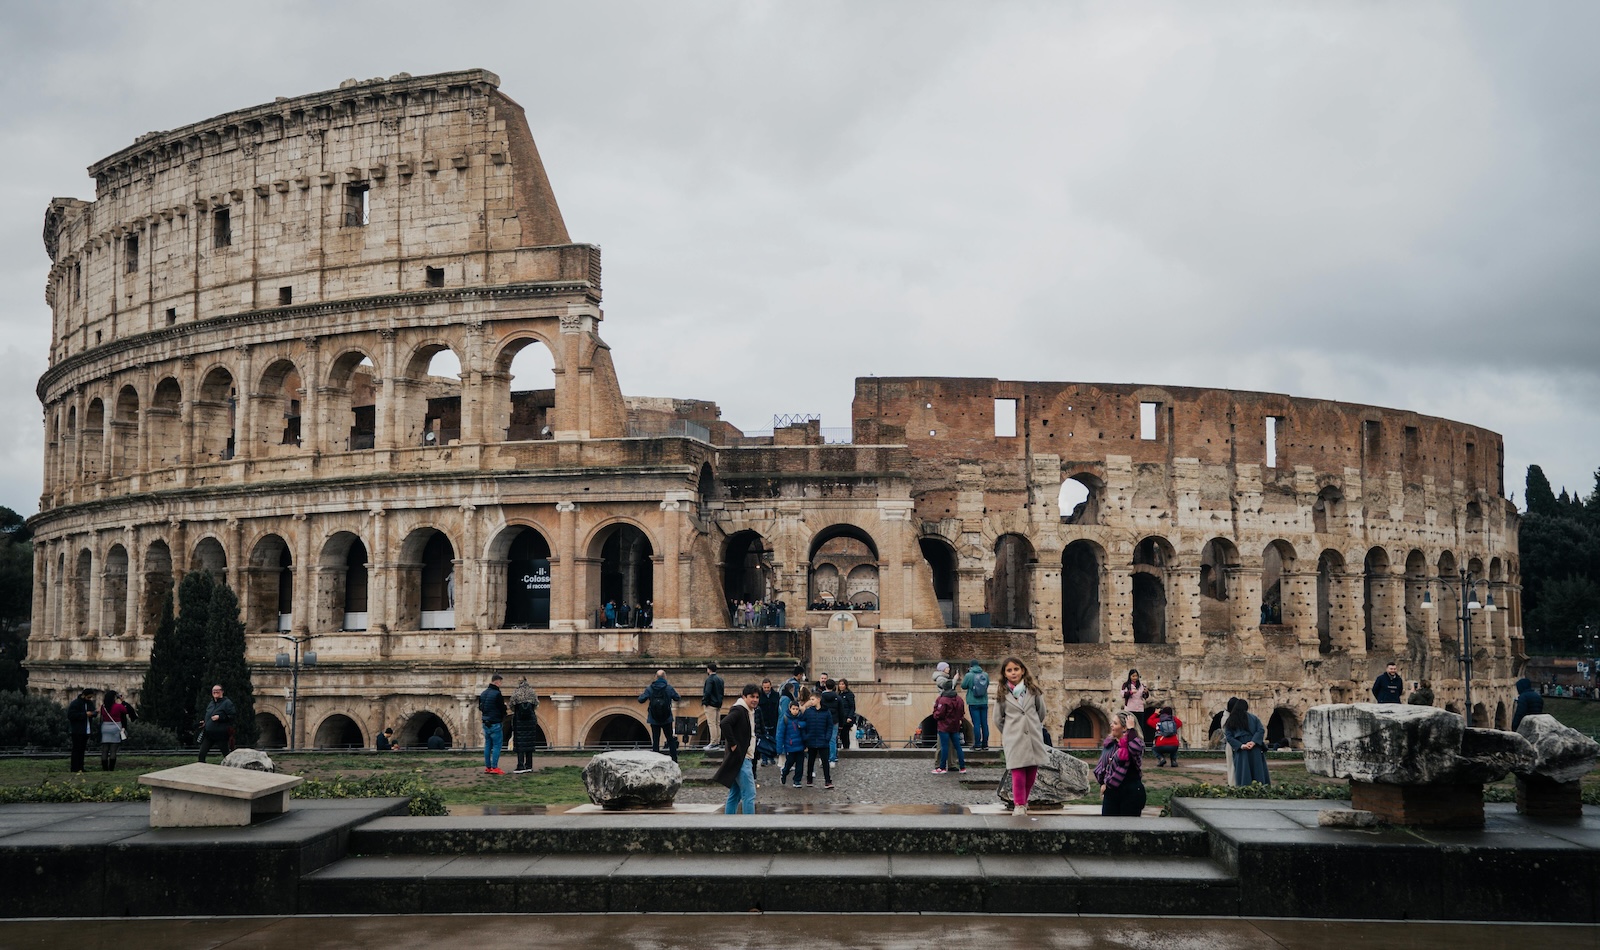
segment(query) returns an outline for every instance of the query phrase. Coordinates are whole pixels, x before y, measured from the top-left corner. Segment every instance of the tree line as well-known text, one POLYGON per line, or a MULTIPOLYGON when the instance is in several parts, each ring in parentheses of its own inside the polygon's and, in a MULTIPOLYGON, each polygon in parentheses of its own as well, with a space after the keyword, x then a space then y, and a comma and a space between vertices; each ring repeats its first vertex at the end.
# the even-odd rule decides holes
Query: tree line
POLYGON ((1524 630, 1528 651, 1549 654, 1574 654, 1583 650, 1580 633, 1585 626, 1600 635, 1600 469, 1595 472, 1595 488, 1585 499, 1563 488, 1557 495, 1539 465, 1530 465, 1527 471, 1525 501, 1519 537, 1524 630))

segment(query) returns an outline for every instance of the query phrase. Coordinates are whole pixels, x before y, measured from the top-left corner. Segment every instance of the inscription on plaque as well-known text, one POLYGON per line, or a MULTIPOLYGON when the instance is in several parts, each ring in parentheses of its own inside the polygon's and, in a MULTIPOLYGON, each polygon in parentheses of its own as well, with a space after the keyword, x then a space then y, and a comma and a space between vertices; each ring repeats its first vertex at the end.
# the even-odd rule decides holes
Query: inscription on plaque
POLYGON ((826 672, 830 677, 847 679, 854 683, 871 683, 875 681, 875 630, 857 627, 853 616, 846 611, 834 614, 826 629, 813 629, 811 636, 812 676, 826 672))

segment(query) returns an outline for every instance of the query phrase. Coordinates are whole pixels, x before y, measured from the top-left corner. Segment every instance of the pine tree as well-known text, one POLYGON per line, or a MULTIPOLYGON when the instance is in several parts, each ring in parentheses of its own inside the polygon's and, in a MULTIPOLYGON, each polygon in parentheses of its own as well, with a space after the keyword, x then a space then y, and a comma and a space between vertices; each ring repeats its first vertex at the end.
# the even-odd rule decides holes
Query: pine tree
POLYGON ((258 739, 252 681, 246 658, 245 627, 240 618, 238 598, 226 584, 216 584, 212 593, 205 637, 206 665, 199 689, 208 697, 211 684, 220 684, 235 707, 235 745, 240 748, 253 747, 258 739))
POLYGON ((1543 515, 1553 515, 1558 513, 1557 501, 1550 484, 1541 467, 1537 464, 1528 466, 1526 478, 1526 503, 1528 512, 1543 515))
POLYGON ((178 611, 170 639, 171 649, 158 655, 153 648, 151 662, 152 671, 160 670, 157 681, 170 691, 161 698, 166 706, 150 718, 158 724, 172 730, 183 740, 195 741, 204 705, 197 702, 205 667, 206 631, 213 591, 217 584, 209 571, 190 571, 184 578, 178 589, 178 611))

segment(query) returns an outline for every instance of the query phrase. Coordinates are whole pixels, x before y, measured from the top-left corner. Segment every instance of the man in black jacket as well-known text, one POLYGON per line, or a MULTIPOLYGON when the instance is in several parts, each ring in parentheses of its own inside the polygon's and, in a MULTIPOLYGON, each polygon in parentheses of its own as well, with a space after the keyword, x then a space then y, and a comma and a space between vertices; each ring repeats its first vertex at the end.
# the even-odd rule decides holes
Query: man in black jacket
POLYGON ((1397 664, 1391 661, 1387 666, 1385 673, 1379 675, 1376 679, 1371 690, 1376 702, 1382 704, 1399 704, 1403 702, 1404 688, 1404 681, 1397 671, 1397 664))
POLYGON ((91 688, 85 688, 69 705, 67 711, 71 741, 70 772, 83 773, 86 747, 90 734, 96 727, 96 717, 95 698, 97 691, 91 688))
POLYGON ((727 750, 720 767, 714 775, 715 780, 730 789, 725 804, 725 814, 754 814, 755 793, 754 760, 755 755, 752 710, 758 704, 759 688, 752 682, 743 687, 740 700, 736 701, 722 725, 726 728, 727 750))
POLYGON ((720 726, 721 710, 724 700, 725 688, 723 679, 718 673, 718 665, 713 662, 706 665, 707 675, 703 681, 701 702, 708 725, 709 737, 706 750, 721 748, 720 726))
POLYGON ((673 704, 680 700, 679 693, 667 682, 664 670, 657 669, 655 680, 642 691, 637 700, 640 704, 647 704, 646 717, 650 730, 653 752, 660 753, 663 734, 667 744, 667 754, 677 760, 677 741, 672 732, 674 708, 673 704))
MULTIPOLYGON (((758 699, 756 719, 756 732, 758 741, 763 738, 775 741, 776 731, 779 715, 779 705, 780 695, 774 688, 770 678, 764 678, 761 683, 761 689, 758 699)), ((776 763, 776 749, 772 754, 760 756, 760 765, 772 765, 776 763)))
POLYGON ((836 681, 830 680, 825 673, 819 676, 817 684, 820 690, 819 703, 822 711, 828 714, 831 721, 830 726, 828 756, 830 763, 836 763, 838 758, 839 730, 841 714, 836 681))
POLYGON ((504 775, 503 770, 499 769, 498 762, 504 746, 503 730, 504 722, 507 717, 507 705, 501 690, 502 675, 494 674, 487 688, 479 695, 478 700, 485 742, 484 750, 485 774, 504 775))
POLYGON ((1511 730, 1516 731, 1523 718, 1529 715, 1543 714, 1543 698, 1534 687, 1532 681, 1526 677, 1517 680, 1515 686, 1518 691, 1514 705, 1513 715, 1511 723, 1511 730))
POLYGON ((842 678, 836 682, 838 721, 837 726, 837 748, 849 749, 851 736, 856 719, 856 697, 847 680, 842 678))
POLYGON ((204 713, 198 762, 205 763, 210 750, 215 747, 222 751, 225 756, 229 750, 230 740, 236 716, 236 710, 234 704, 224 696, 224 688, 219 683, 211 688, 211 700, 204 713))

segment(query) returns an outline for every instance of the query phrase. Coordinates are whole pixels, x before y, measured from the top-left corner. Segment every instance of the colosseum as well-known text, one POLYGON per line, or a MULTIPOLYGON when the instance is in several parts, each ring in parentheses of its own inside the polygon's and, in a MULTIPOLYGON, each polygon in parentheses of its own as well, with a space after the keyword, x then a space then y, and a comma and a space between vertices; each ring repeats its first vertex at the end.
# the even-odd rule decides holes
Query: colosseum
POLYGON ((703 399, 625 396, 602 332, 601 249, 571 241, 522 109, 485 70, 356 82, 149 135, 90 167, 96 200, 53 199, 44 222, 53 328, 49 367, 38 383, 46 436, 29 665, 33 687, 60 696, 83 684, 138 690, 163 600, 187 571, 210 570, 241 594, 264 744, 367 745, 388 725, 408 744, 442 726, 457 746, 479 741, 473 697, 493 670, 539 688, 543 736, 556 747, 631 742, 644 732, 636 694, 662 665, 687 698, 679 714, 697 717, 700 668, 714 658, 732 683, 785 675, 794 663, 853 680, 862 711, 893 744, 909 739, 931 709, 933 664, 1021 655, 1043 676, 1055 734, 1079 744, 1100 735, 1130 666, 1176 708, 1194 745, 1229 695, 1243 696, 1290 743, 1308 706, 1361 699, 1389 659, 1461 712, 1459 572, 1469 569, 1500 609, 1472 613, 1474 719, 1503 727, 1522 653, 1515 508, 1505 496, 1499 434, 1412 412, 1259 392, 982 378, 858 378, 849 439, 827 440, 813 418, 746 436, 703 399), (301 672, 292 721, 286 636, 317 655, 301 672), (753 622, 738 603, 783 603, 753 622))

